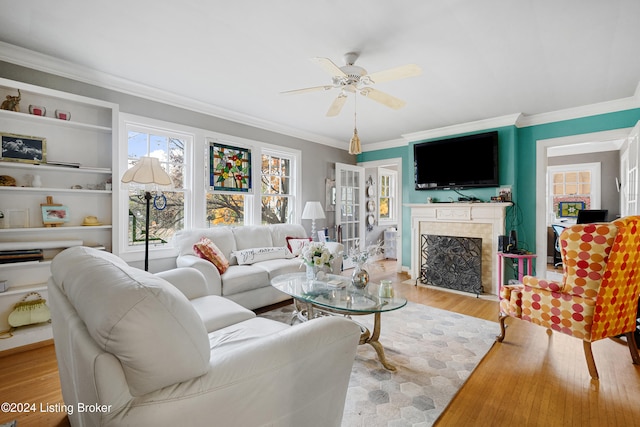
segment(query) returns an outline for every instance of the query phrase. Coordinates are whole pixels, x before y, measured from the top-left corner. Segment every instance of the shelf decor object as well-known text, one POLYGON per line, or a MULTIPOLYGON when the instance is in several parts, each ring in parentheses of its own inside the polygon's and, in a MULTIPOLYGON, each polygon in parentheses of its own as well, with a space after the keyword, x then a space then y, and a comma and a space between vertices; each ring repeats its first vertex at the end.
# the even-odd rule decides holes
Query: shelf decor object
POLYGON ((55 227, 59 226, 63 224, 69 220, 69 211, 67 207, 57 203, 53 202, 53 196, 46 196, 46 203, 40 204, 42 213, 43 225, 46 227, 55 227))
POLYGON ((56 110, 55 109, 55 114, 56 118, 67 121, 70 120, 70 114, 68 111, 56 110))
POLYGON ((29 136, 6 133, 0 133, 1 143, 1 160, 38 164, 46 162, 46 138, 33 136, 29 136))
POLYGON ((138 162, 124 173, 120 181, 125 184, 141 184, 145 185, 145 190, 144 197, 146 201, 145 241, 145 256, 144 269, 148 272, 149 231, 150 209, 150 202, 152 198, 151 192, 147 190, 147 186, 171 186, 172 182, 170 176, 164 171, 157 158, 144 156, 140 158, 138 162))
POLYGON ((4 228, 29 228, 29 209, 6 209, 5 211, 5 215, 4 228))
POLYGON ((20 89, 18 89, 18 96, 11 95, 7 95, 4 101, 0 105, 0 109, 9 111, 20 112, 20 108, 21 94, 20 89))
POLYGON ((34 105, 29 105, 29 113, 33 115, 40 116, 46 116, 46 108, 42 106, 34 105))

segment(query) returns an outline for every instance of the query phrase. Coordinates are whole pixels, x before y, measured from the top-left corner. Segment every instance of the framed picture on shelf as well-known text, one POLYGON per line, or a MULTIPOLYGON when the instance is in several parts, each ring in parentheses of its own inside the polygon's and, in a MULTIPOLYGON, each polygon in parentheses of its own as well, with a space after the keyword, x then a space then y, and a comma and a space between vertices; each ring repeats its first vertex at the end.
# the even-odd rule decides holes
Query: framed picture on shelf
POLYGON ((69 211, 66 206, 58 205, 41 205, 42 213, 42 217, 44 225, 58 224, 70 221, 69 220, 69 211))
POLYGON ((4 222, 4 228, 29 228, 29 209, 8 209, 4 211, 5 215, 4 222))
POLYGON ((0 159, 4 161, 13 161, 37 164, 46 163, 46 138, 33 136, 28 136, 5 133, 0 133, 2 153, 0 159))

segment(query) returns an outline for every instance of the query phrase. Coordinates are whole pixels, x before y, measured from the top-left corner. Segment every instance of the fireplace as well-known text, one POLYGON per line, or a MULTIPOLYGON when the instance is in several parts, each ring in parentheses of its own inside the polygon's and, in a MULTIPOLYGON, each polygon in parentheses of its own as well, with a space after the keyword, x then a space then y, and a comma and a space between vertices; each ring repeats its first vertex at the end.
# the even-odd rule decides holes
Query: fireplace
POLYGON ((422 257, 420 280, 424 284, 477 294, 483 293, 482 278, 482 239, 465 237, 421 234, 422 257))
POLYGON ((498 271, 497 266, 498 236, 505 234, 505 215, 506 209, 512 203, 428 203, 404 205, 411 208, 411 277, 417 280, 422 276, 422 235, 432 235, 458 237, 477 238, 481 239, 481 293, 497 295, 498 291, 498 271))

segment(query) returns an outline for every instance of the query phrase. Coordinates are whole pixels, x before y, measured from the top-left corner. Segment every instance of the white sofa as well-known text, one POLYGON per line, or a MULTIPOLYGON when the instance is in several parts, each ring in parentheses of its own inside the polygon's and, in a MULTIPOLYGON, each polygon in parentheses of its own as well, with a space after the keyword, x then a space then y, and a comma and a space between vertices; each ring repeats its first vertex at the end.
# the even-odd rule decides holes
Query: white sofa
POLYGON ((361 330, 354 322, 342 317, 325 317, 294 326, 258 317, 254 313, 223 297, 210 295, 202 274, 191 268, 177 269, 155 275, 129 266, 115 255, 85 247, 73 247, 62 252, 53 259, 48 287, 54 339, 63 397, 72 426, 336 426, 340 425, 348 383, 361 330))
MULTIPOLYGON (((191 267, 197 269, 205 276, 210 294, 223 296, 249 309, 255 309, 283 301, 291 297, 270 286, 271 279, 277 275, 305 271, 297 258, 281 258, 261 261, 248 265, 239 265, 233 252, 255 248, 287 247, 286 237, 308 238, 304 228, 298 224, 275 224, 261 226, 216 227, 212 228, 183 230, 175 234, 173 242, 178 251, 176 262, 177 267, 191 267), (203 236, 213 241, 229 262, 230 266, 222 275, 211 262, 198 257, 195 253, 193 247, 203 236)), ((325 243, 334 256, 332 269, 334 273, 339 274, 341 269, 343 245, 335 242, 325 243)))

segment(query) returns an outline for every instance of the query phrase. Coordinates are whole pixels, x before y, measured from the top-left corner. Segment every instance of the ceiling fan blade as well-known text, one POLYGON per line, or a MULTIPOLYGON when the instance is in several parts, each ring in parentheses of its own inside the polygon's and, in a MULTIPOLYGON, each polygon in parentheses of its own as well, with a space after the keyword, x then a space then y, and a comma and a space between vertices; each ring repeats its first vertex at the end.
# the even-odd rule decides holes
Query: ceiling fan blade
POLYGON ((401 79, 416 76, 422 74, 422 69, 418 65, 412 64, 409 64, 402 66, 378 72, 367 75, 362 78, 371 82, 366 84, 375 84, 388 81, 401 79))
POLYGON ((338 115, 342 109, 347 99, 347 95, 342 93, 336 97, 329 109, 326 115, 328 117, 333 117, 338 115))
POLYGON ((406 102, 390 95, 375 89, 371 88, 365 88, 360 91, 360 94, 384 105, 396 110, 402 108, 406 103, 406 102))
POLYGON ((345 73, 333 62, 330 59, 321 57, 315 57, 310 59, 320 65, 323 69, 333 77, 344 78, 348 77, 345 73))
POLYGON ((313 92, 323 90, 329 90, 334 88, 334 86, 330 85, 323 85, 325 86, 320 86, 304 88, 300 89, 285 91, 279 93, 281 94, 297 94, 313 92))

